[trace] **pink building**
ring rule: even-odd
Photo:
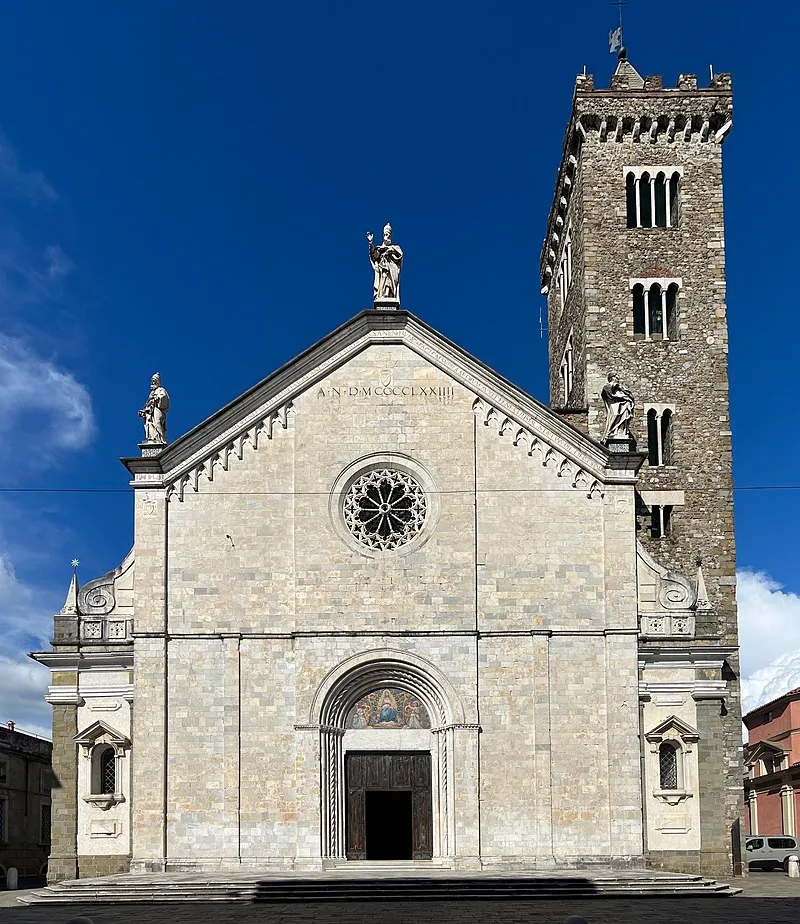
[[[800,686],[746,714],[743,721],[748,730],[748,742],[744,748],[745,780],[745,813],[746,833],[753,834],[800,836],[800,826],[795,819],[800,819]]]

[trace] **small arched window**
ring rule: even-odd
[[[660,743],[659,750],[659,777],[661,790],[675,790],[679,789],[680,768],[679,765],[679,747],[671,742],[665,742]]]
[[[655,185],[654,192],[654,226],[661,228],[666,228],[668,224],[667,217],[668,213],[667,206],[667,193],[666,178],[664,172],[659,172],[653,181]]]
[[[666,337],[673,341],[678,339],[677,301],[678,293],[678,288],[677,284],[673,283],[667,288],[666,299]]]
[[[114,749],[111,747],[106,747],[101,751],[98,761],[98,782],[99,786],[98,793],[113,795],[116,790],[116,758]]]
[[[660,424],[661,464],[666,466],[673,464],[673,445],[672,422],[672,410],[666,409],[662,414]]]
[[[647,413],[648,452],[648,462],[650,466],[657,466],[660,464],[658,439],[659,433],[657,414],[656,410],[651,408]]]
[[[633,312],[634,334],[634,339],[645,339],[646,335],[645,307],[644,288],[640,283],[634,286],[632,293],[633,297]]]
[[[642,174],[639,181],[640,221],[641,227],[648,228],[653,227],[653,213],[651,195],[651,178],[649,173],[645,171]]]
[[[677,227],[680,219],[680,201],[679,197],[680,187],[680,174],[676,171],[671,176],[669,180],[668,213],[670,227]]]
[[[657,340],[663,339],[663,320],[662,291],[659,284],[655,283],[649,287],[648,296],[648,313],[649,331],[650,339]]]
[[[638,227],[636,178],[634,173],[631,171],[626,174],[626,206],[627,228],[633,228]]]

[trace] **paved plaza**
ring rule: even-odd
[[[571,915],[580,915],[590,924],[623,924],[644,921],[668,924],[795,924],[800,918],[800,880],[789,880],[782,872],[754,874],[733,884],[744,889],[741,895],[729,898],[587,899],[567,901],[386,902],[270,904],[190,903],[45,906],[24,906],[16,902],[17,893],[0,893],[0,924],[65,924],[82,914],[96,924],[262,924],[394,924],[517,924],[561,924]]]

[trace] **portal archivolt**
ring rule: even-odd
[[[435,666],[411,653],[382,649],[355,656],[342,663],[326,677],[316,695],[311,710],[310,723],[318,727],[320,736],[320,778],[322,798],[321,854],[323,858],[344,858],[346,854],[346,829],[347,797],[345,771],[345,754],[374,749],[371,742],[380,750],[380,735],[388,730],[393,733],[391,751],[430,752],[430,759],[433,819],[433,857],[455,856],[452,769],[457,756],[454,752],[454,728],[465,728],[463,707],[451,684]]]

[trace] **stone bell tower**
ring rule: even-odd
[[[600,441],[605,437],[606,415],[601,392],[611,372],[636,398],[632,432],[646,459],[640,471],[637,495],[637,535],[646,553],[662,567],[691,580],[696,596],[692,637],[682,644],[683,656],[703,661],[688,689],[697,705],[701,840],[696,862],[669,857],[662,865],[725,873],[726,865],[737,866],[741,788],[735,564],[728,375],[722,179],[722,145],[732,126],[731,78],[729,74],[715,74],[708,87],[698,88],[696,76],[680,74],[676,87],[664,88],[661,76],[641,77],[622,50],[609,88],[595,88],[592,75],[578,76],[541,258],[542,293],[547,295],[551,405],[561,415]],[[680,658],[677,640],[641,635],[642,663],[663,666]],[[702,677],[728,680],[723,696],[705,699],[695,693]]]

